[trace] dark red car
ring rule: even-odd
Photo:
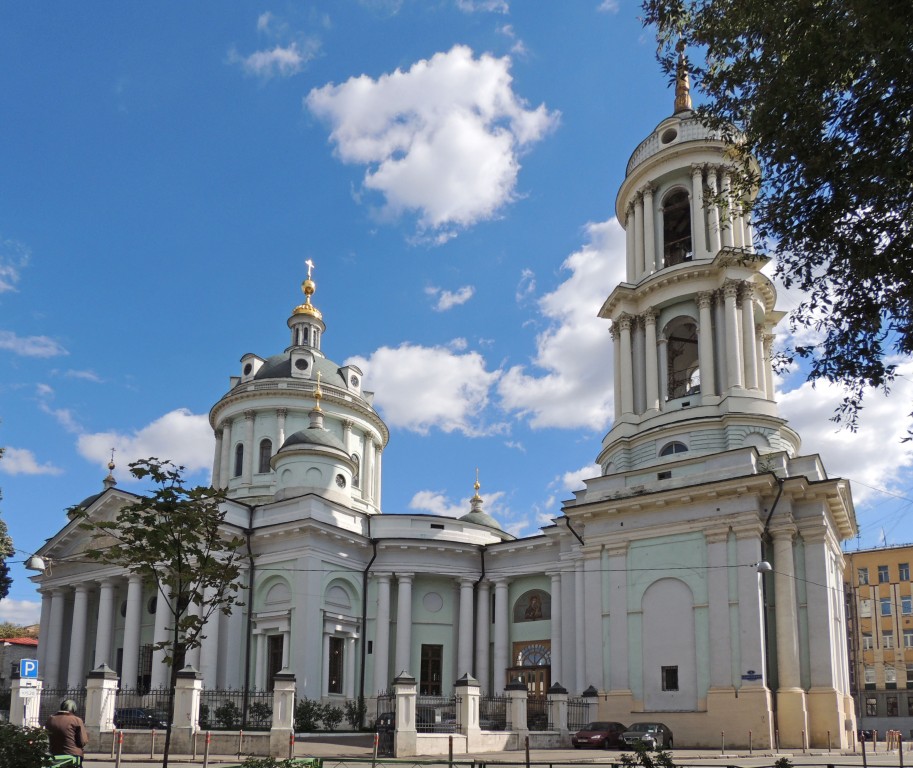
[[[572,735],[571,741],[574,748],[593,747],[606,749],[612,747],[618,747],[622,745],[621,736],[627,730],[625,726],[619,722],[595,721],[586,725],[583,729]]]

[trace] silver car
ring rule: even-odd
[[[633,747],[639,744],[649,749],[660,749],[664,750],[673,748],[673,733],[665,724],[658,722],[640,722],[632,724],[629,729],[622,734],[622,741],[625,746]]]

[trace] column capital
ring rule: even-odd
[[[697,304],[700,309],[709,308],[712,306],[713,298],[713,291],[702,291],[697,294]]]
[[[644,197],[652,197],[657,187],[654,183],[648,182],[641,188],[641,192]]]
[[[505,576],[498,576],[496,577],[491,577],[491,583],[497,588],[504,588],[510,585],[510,578]]]
[[[655,325],[658,314],[657,310],[651,306],[646,309],[641,315],[641,317],[645,325]]]
[[[351,419],[343,419],[342,424],[345,432],[349,432],[353,429],[354,425],[354,421]]]
[[[622,313],[618,318],[618,323],[619,327],[622,332],[629,331],[631,330],[634,320],[633,316],[627,313]]]
[[[233,421],[233,419],[229,417],[222,420],[217,428],[219,430],[223,431],[223,434],[226,430],[230,431]]]
[[[795,537],[798,531],[797,526],[791,520],[771,526],[768,530],[775,542],[782,542],[786,541],[791,542]]]
[[[611,337],[613,341],[617,341],[620,337],[619,327],[618,329],[617,323],[613,321],[609,328],[610,337]]]
[[[716,528],[718,529],[706,530],[704,532],[705,540],[707,544],[723,543],[727,542],[729,537],[730,532],[729,528],[723,529]]]
[[[411,584],[413,579],[415,575],[414,573],[395,573],[398,583],[405,584]]]
[[[733,298],[738,298],[742,281],[729,279],[725,281],[723,288],[723,293],[726,299]]]
[[[691,171],[691,175],[694,176],[703,175],[705,168],[705,164],[695,163],[690,166]]]
[[[288,412],[288,409],[284,407],[281,407],[276,409],[277,416],[282,417],[286,417]]]
[[[374,578],[380,583],[384,583],[389,584],[391,581],[392,574],[385,572],[372,572],[371,575]]]
[[[741,293],[743,301],[749,301],[753,300],[755,293],[755,288],[754,284],[749,281],[743,281],[741,287]]]
[[[476,580],[474,577],[464,576],[457,576],[453,578],[461,587],[472,586],[475,584]]]
[[[249,421],[254,419],[255,415],[255,411],[251,409],[243,411],[243,415],[245,420]]]
[[[606,545],[605,550],[607,556],[612,557],[626,556],[629,546],[629,542],[623,542],[619,543],[615,543],[610,545]]]

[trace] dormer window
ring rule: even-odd
[[[663,446],[659,455],[662,457],[673,455],[675,454],[688,452],[688,447],[683,443],[679,441],[673,441]]]
[[[664,268],[692,260],[693,256],[691,225],[691,215],[689,195],[685,189],[677,188],[668,193],[663,200],[662,210],[663,214],[663,250]]]

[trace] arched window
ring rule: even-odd
[[[664,267],[670,266],[691,260],[693,256],[690,203],[687,191],[681,188],[676,188],[668,193],[663,200],[662,210],[663,214],[663,245]]]
[[[679,441],[673,441],[666,444],[660,451],[660,456],[667,456],[680,453],[688,452],[688,447],[683,443]]]
[[[235,453],[234,471],[233,476],[237,477],[241,476],[243,471],[244,449],[243,444],[240,443],[236,446]]]
[[[352,485],[355,489],[360,487],[360,460],[357,454],[352,454],[351,458],[354,464],[354,469],[352,479]]]
[[[700,393],[700,377],[698,343],[698,330],[695,321],[689,317],[679,317],[670,322],[664,329],[664,334],[667,340],[668,370],[667,397],[671,400]]]
[[[260,442],[259,451],[259,460],[258,473],[268,473],[270,470],[270,462],[272,451],[272,442],[268,439],[264,439]]]

